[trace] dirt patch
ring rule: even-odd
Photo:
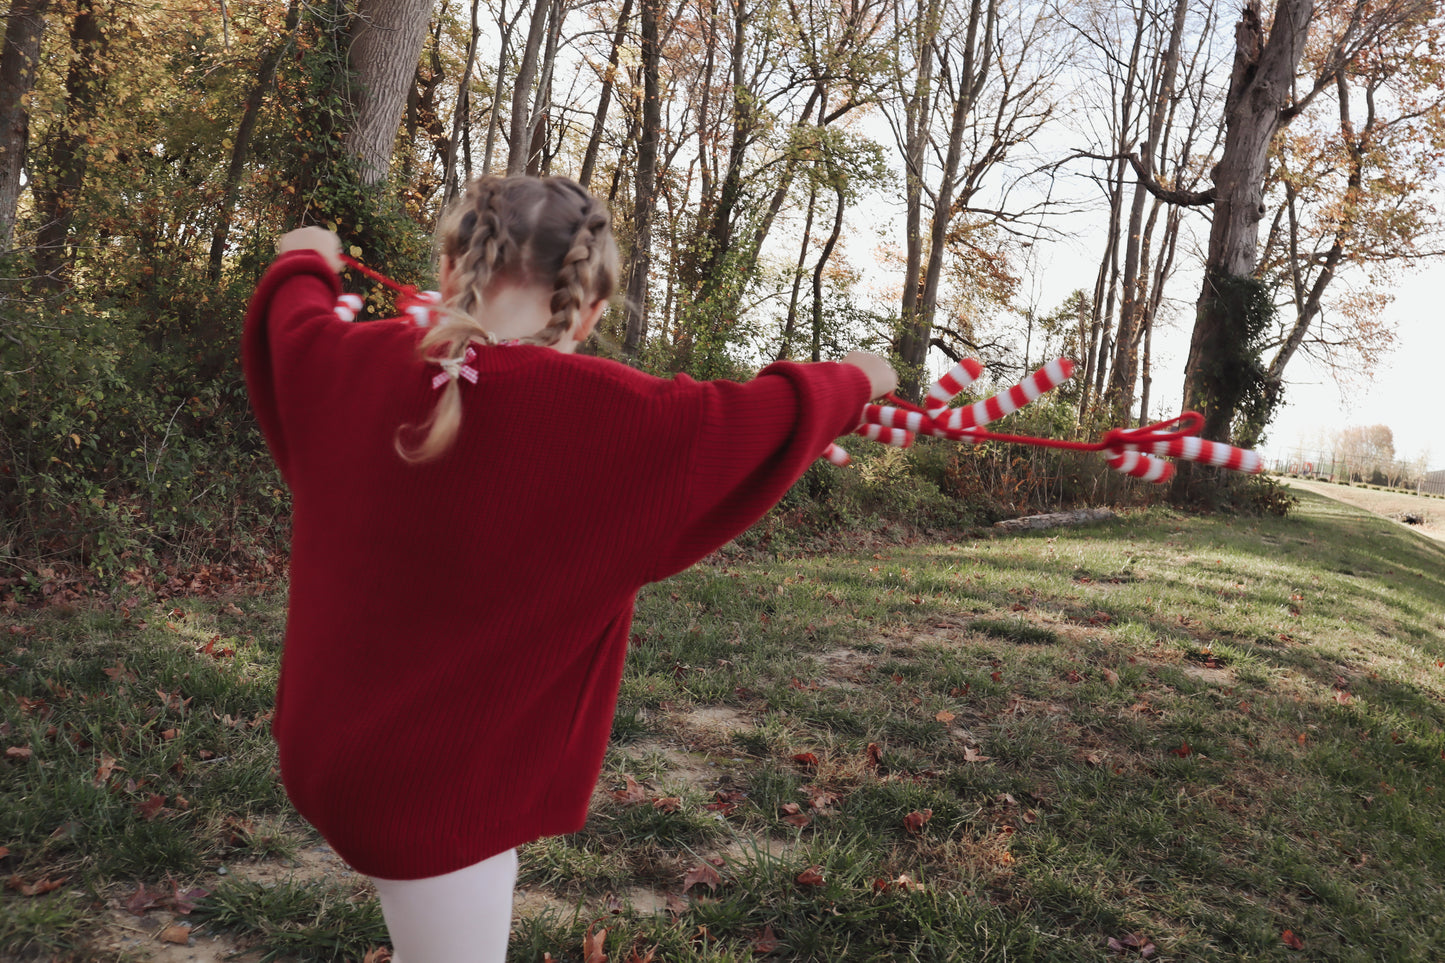
[[[98,948],[129,960],[159,963],[260,963],[261,953],[245,949],[243,941],[226,932],[213,933],[201,925],[186,944],[169,942],[160,936],[173,926],[189,926],[187,917],[153,909],[142,916],[136,916],[123,907],[125,894],[111,899],[106,921],[95,942]],[[197,881],[195,885],[211,891],[224,879],[232,877],[270,884],[286,881],[308,882],[324,878],[362,883],[364,879],[344,864],[329,847],[318,842],[307,842],[291,858],[244,861],[226,864],[225,871]]]
[[[1182,673],[1194,679],[1214,685],[1227,686],[1233,685],[1235,681],[1233,673],[1230,669],[1219,667],[1207,667],[1186,662],[1181,662],[1176,666]]]

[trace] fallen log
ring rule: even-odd
[[[994,528],[1006,532],[1013,532],[1044,529],[1067,525],[1076,525],[1107,520],[1117,517],[1112,510],[1101,508],[1093,508],[1065,512],[1042,514],[1005,520],[994,523]]]

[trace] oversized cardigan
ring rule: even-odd
[[[331,312],[340,283],[319,255],[305,250],[280,256],[258,286],[245,321],[243,359],[253,410],[294,500],[289,608],[274,723],[283,783],[296,808],[352,867],[375,878],[408,879],[446,874],[533,839],[580,830],[606,749],[638,589],[680,571],[737,535],[773,505],[833,438],[855,427],[868,394],[868,379],[853,365],[776,363],[747,383],[654,378],[614,362],[535,346],[477,346],[477,383],[462,382],[463,422],[454,446],[433,463],[407,464],[393,447],[399,426],[424,423],[439,396],[431,381],[440,369],[417,358],[418,330],[401,320],[348,324]]]

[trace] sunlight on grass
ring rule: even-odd
[[[642,595],[605,771],[584,831],[524,846],[514,960],[575,960],[587,930],[608,929],[607,952],[620,961],[655,946],[657,960],[1100,960],[1108,938],[1143,933],[1168,960],[1300,959],[1280,934],[1299,934],[1310,960],[1432,959],[1445,953],[1445,802],[1445,545],[1309,494],[1289,519],[1196,518],[1156,509],[1088,528],[941,543],[891,543],[854,554],[716,558]],[[164,877],[216,889],[196,916],[280,958],[336,958],[385,940],[366,890],[316,879],[260,890],[238,877],[246,866],[298,861],[297,828],[276,782],[266,722],[275,670],[278,599],[246,602],[246,618],[211,604],[21,615],[5,641],[4,742],[18,749],[0,770],[0,861],[21,886],[64,876],[65,887],[35,895],[6,891],[0,947],[6,953],[93,955],[91,907]],[[232,882],[215,886],[221,864],[233,866]]]

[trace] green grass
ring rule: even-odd
[[[580,960],[584,934],[605,927],[610,959],[751,960],[760,954],[799,960],[1100,960],[1108,939],[1142,933],[1166,960],[1432,960],[1445,952],[1445,546],[1326,499],[1308,494],[1290,519],[1195,518],[1156,509],[1088,528],[702,565],[642,595],[607,763],[586,829],[524,847],[513,960]],[[214,890],[192,918],[275,959],[356,959],[386,939],[367,887],[323,876],[267,886],[247,881],[246,867],[292,862],[317,844],[293,818],[276,783],[265,721],[276,664],[279,597],[238,600],[244,615],[227,614],[225,601],[168,605],[23,613],[3,640],[4,745],[30,747],[31,758],[0,763],[0,872],[27,882],[67,877],[53,893],[0,895],[0,953],[108,958],[95,944],[97,905],[167,879]],[[235,654],[218,659],[198,650],[217,634]],[[629,775],[644,789],[640,801],[615,798]],[[704,865],[717,871],[716,884],[683,884]],[[164,808],[150,820],[142,804],[159,794]],[[1285,946],[1286,929],[1304,939],[1304,953]],[[103,756],[117,767],[96,786]]]

